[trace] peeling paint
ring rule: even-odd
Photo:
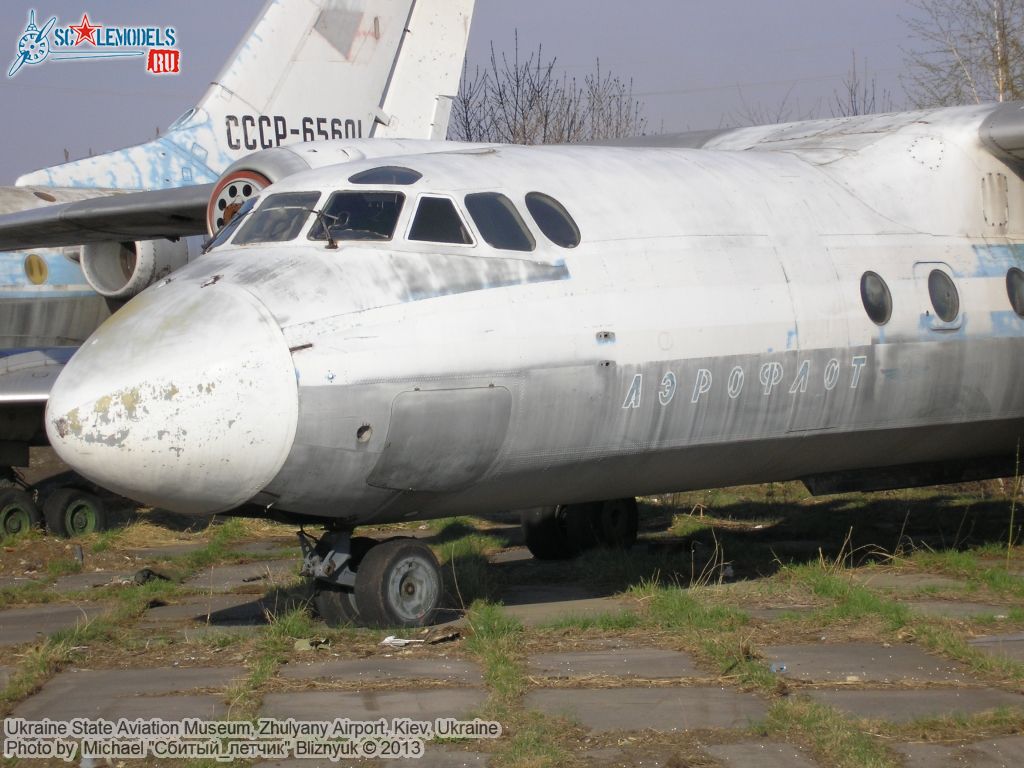
[[[97,414],[101,420],[105,423],[109,422],[109,414],[110,408],[113,402],[113,398],[109,395],[105,395],[98,399],[93,406],[93,412]]]
[[[137,388],[133,388],[124,392],[120,396],[120,401],[130,419],[135,419],[137,409],[140,402],[140,395]]]

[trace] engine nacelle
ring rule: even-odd
[[[108,242],[85,245],[81,250],[80,263],[86,280],[97,293],[109,299],[127,300],[188,262],[190,258],[198,253],[198,242],[196,238],[183,238],[176,241],[164,240],[153,240],[130,242]]]

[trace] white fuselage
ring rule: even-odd
[[[319,169],[287,178],[263,193],[314,192],[362,189],[345,181],[353,172],[382,165],[404,165],[423,174],[415,184],[371,188],[406,195],[392,240],[341,242],[335,251],[306,237],[316,217],[290,242],[236,246],[229,242],[139,296],[103,326],[70,363],[49,400],[48,429],[56,450],[85,475],[127,496],[182,511],[213,512],[251,501],[296,514],[365,522],[590,500],[858,469],[1012,454],[1024,424],[1024,393],[1017,387],[1024,323],[1007,296],[1007,272],[1024,264],[1024,184],[980,144],[977,127],[990,107],[817,123],[775,131],[765,152],[766,129],[733,132],[709,150],[573,147],[471,149]],[[500,192],[514,203],[537,245],[530,253],[489,247],[465,204],[467,193]],[[409,235],[420,198],[441,196],[453,201],[473,242],[458,245],[411,241]],[[580,245],[566,249],[551,243],[523,205],[526,194],[539,191],[562,202],[581,230]],[[867,317],[860,284],[867,270],[882,276],[891,294],[891,317],[881,326]],[[956,289],[960,309],[947,321],[935,317],[928,276],[944,272]]]

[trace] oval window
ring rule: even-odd
[[[422,178],[422,174],[416,170],[400,166],[381,166],[352,174],[348,179],[350,183],[375,185],[379,184],[400,185],[407,185],[412,184]]]
[[[573,219],[559,201],[545,194],[537,192],[530,192],[525,197],[526,207],[545,236],[555,244],[565,248],[574,248],[580,243],[580,232]]]
[[[959,314],[959,297],[955,286],[951,278],[943,270],[935,269],[929,274],[928,287],[932,304],[937,316],[944,322],[953,322]]]
[[[1024,272],[1015,267],[1009,270],[1007,274],[1006,281],[1007,291],[1010,302],[1015,312],[1020,316],[1024,317]]]
[[[876,272],[868,271],[862,276],[861,285],[861,296],[866,313],[873,322],[878,325],[883,325],[890,320],[892,309],[892,301],[890,292],[884,280]]]

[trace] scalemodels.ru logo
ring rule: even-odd
[[[37,25],[35,10],[30,10],[27,27],[17,41],[17,54],[8,71],[8,78],[13,77],[26,65],[40,64],[46,61],[66,61],[105,58],[137,58],[144,57],[147,71],[154,74],[177,74],[180,70],[180,51],[174,47],[178,42],[175,27],[123,26],[95,23],[90,20],[88,13],[84,12],[78,24],[59,25],[57,16],[50,17],[41,28]]]

